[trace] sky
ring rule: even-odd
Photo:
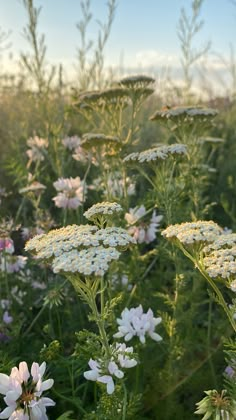
[[[128,68],[152,69],[158,67],[171,67],[179,66],[181,53],[179,40],[176,33],[181,7],[184,7],[188,15],[191,13],[191,0],[117,0],[117,6],[111,32],[105,50],[105,65],[114,67],[121,66]],[[44,33],[46,38],[48,60],[54,64],[62,63],[69,73],[73,69],[76,61],[76,50],[80,44],[80,36],[75,24],[81,19],[80,0],[34,0],[35,6],[42,6],[39,23],[39,33]],[[236,47],[236,1],[232,0],[204,0],[201,11],[201,17],[204,21],[204,26],[195,39],[196,49],[211,41],[211,62],[217,67],[217,60],[214,54],[229,56],[229,47],[230,43]],[[28,20],[21,0],[0,0],[0,26],[3,31],[11,31],[10,39],[11,48],[6,51],[1,51],[1,65],[5,68],[15,63],[20,53],[29,51],[29,47],[23,36],[23,28]],[[96,41],[98,29],[97,20],[105,22],[107,14],[107,0],[91,0],[91,10],[93,18],[88,31],[88,37]],[[13,57],[9,64],[9,54]]]

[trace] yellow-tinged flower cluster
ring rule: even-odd
[[[165,229],[161,234],[168,239],[177,240],[184,245],[191,245],[197,243],[201,243],[205,244],[213,242],[223,231],[223,230],[219,225],[212,221],[199,221],[195,222],[188,222],[179,224],[171,225]]]
[[[89,221],[93,221],[97,219],[98,216],[102,215],[106,216],[110,216],[114,214],[122,211],[122,208],[118,203],[114,202],[103,202],[99,203],[96,203],[85,212],[84,215]]]
[[[236,236],[235,232],[230,234],[224,234],[219,236],[214,242],[203,249],[205,256],[203,260],[204,265],[210,277],[215,278],[219,277],[225,279],[232,281],[236,279]],[[230,286],[233,290],[235,288]]]
[[[188,107],[178,107],[168,108],[163,110],[157,111],[154,115],[150,117],[150,120],[171,120],[175,122],[179,120],[185,121],[186,122],[190,122],[194,120],[195,119],[211,119],[217,115],[218,111],[214,109],[210,108],[196,107],[186,106]]]
[[[117,227],[108,227],[104,229],[98,229],[96,226],[84,225],[79,226],[75,225],[71,225],[59,229],[55,229],[46,234],[37,235],[26,243],[25,250],[35,252],[37,258],[48,260],[52,263],[52,268],[55,273],[61,272],[72,273],[77,272],[86,276],[92,274],[99,276],[104,275],[109,267],[109,263],[113,260],[117,260],[120,255],[120,251],[125,249],[131,244],[136,242],[125,229]]]
[[[187,148],[185,144],[173,144],[171,145],[163,145],[140,152],[135,152],[130,154],[124,158],[124,162],[137,161],[135,162],[143,163],[148,162],[155,161],[159,159],[161,160],[165,160],[169,157],[179,155],[186,155],[187,153]]]

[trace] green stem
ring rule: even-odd
[[[127,390],[124,382],[122,382],[122,386],[124,391],[123,408],[122,413],[122,420],[125,420],[126,418],[127,402]]]
[[[196,265],[198,269],[202,275],[207,281],[210,284],[217,296],[220,304],[223,308],[231,324],[231,325],[235,332],[236,332],[236,323],[235,323],[230,311],[224,299],[222,294],[219,289],[211,278],[206,272],[197,260]]]
[[[45,305],[43,305],[33,320],[30,325],[27,329],[22,335],[22,337],[25,337],[31,330],[41,315],[45,310],[47,306]]]

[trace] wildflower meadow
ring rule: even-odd
[[[192,38],[200,31],[203,24],[199,17],[203,0],[190,1],[192,15],[188,18],[184,9],[180,10],[178,34],[183,53],[182,61],[183,81],[181,88],[172,83],[162,87],[153,73],[109,74],[104,66],[104,49],[110,34],[117,4],[116,0],[109,0],[107,6],[107,20],[100,24],[96,40],[90,44],[86,36],[92,5],[89,0],[81,0],[82,17],[78,25],[81,40],[78,55],[78,73],[76,82],[64,84],[62,66],[58,69],[50,65],[47,56],[46,38],[40,28],[40,10],[33,0],[21,0],[28,22],[23,30],[31,51],[20,56],[21,70],[12,78],[2,73],[0,80],[0,339],[0,419],[21,420],[147,420],[236,420],[236,178],[236,120],[235,83],[223,97],[206,96],[203,86],[199,94],[194,93],[192,66],[200,57],[204,58],[208,47],[197,52],[192,46]],[[1,28],[0,43],[6,44],[9,36]]]

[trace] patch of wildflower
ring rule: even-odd
[[[150,336],[154,340],[158,342],[162,340],[161,336],[155,332],[155,327],[161,323],[162,319],[161,317],[156,318],[153,316],[153,312],[150,308],[145,314],[143,311],[142,305],[137,306],[139,307],[129,309],[127,308],[124,309],[121,314],[121,318],[117,318],[117,322],[119,326],[117,333],[112,336],[115,338],[119,338],[124,337],[125,341],[129,341],[135,336],[137,336],[143,345],[146,341],[146,335]]]
[[[31,163],[31,161],[37,162],[38,161],[43,161],[45,157],[44,158],[45,151],[48,147],[48,140],[41,138],[37,136],[34,136],[27,140],[27,145],[31,148],[27,150],[26,153]]]
[[[165,160],[170,157],[175,157],[178,155],[187,155],[187,149],[186,145],[182,144],[173,144],[171,145],[166,145],[160,146],[146,150],[143,151],[139,153],[137,152],[132,153],[127,156],[123,159],[124,162],[137,161],[135,162],[143,163],[155,161],[159,159],[164,161]]]
[[[230,420],[234,420],[236,417],[236,401],[232,399],[228,394],[227,396],[227,390],[222,390],[220,394],[217,390],[204,391],[207,396],[197,403],[197,409],[194,414],[204,415],[203,419],[207,419],[211,418],[225,420],[225,419]]]
[[[4,400],[7,406],[0,414],[1,419],[9,418],[10,419],[21,419],[28,420],[32,419],[43,420],[47,419],[46,412],[46,407],[54,406],[55,402],[49,398],[43,396],[43,392],[46,391],[52,387],[54,382],[53,379],[42,380],[46,369],[46,364],[44,361],[39,367],[39,364],[34,362],[31,367],[31,371],[30,373],[26,362],[20,362],[19,368],[15,367],[12,368],[10,376],[0,373],[0,393],[5,395]]]
[[[140,223],[140,219],[144,217],[148,213],[143,205],[139,207],[130,208],[128,213],[125,214],[125,219],[130,226],[128,229],[129,234],[139,243],[150,243],[156,239],[156,233],[160,225],[161,220],[163,219],[163,215],[156,215],[155,209],[153,212],[149,223],[141,222]],[[135,224],[138,223],[138,225]]]
[[[60,178],[53,183],[55,189],[60,193],[52,199],[57,207],[62,208],[77,209],[85,201],[86,197],[87,188],[85,182],[81,180],[79,176],[75,178]]]
[[[137,365],[137,361],[132,357],[133,351],[133,347],[126,347],[126,344],[117,343],[115,349],[111,349],[113,354],[109,360],[101,360],[103,359],[96,360],[90,359],[88,364],[91,370],[84,372],[84,377],[88,380],[94,381],[106,384],[106,389],[108,394],[110,395],[115,391],[115,386],[114,379],[121,379],[124,377],[124,373],[121,369],[131,368]]]

